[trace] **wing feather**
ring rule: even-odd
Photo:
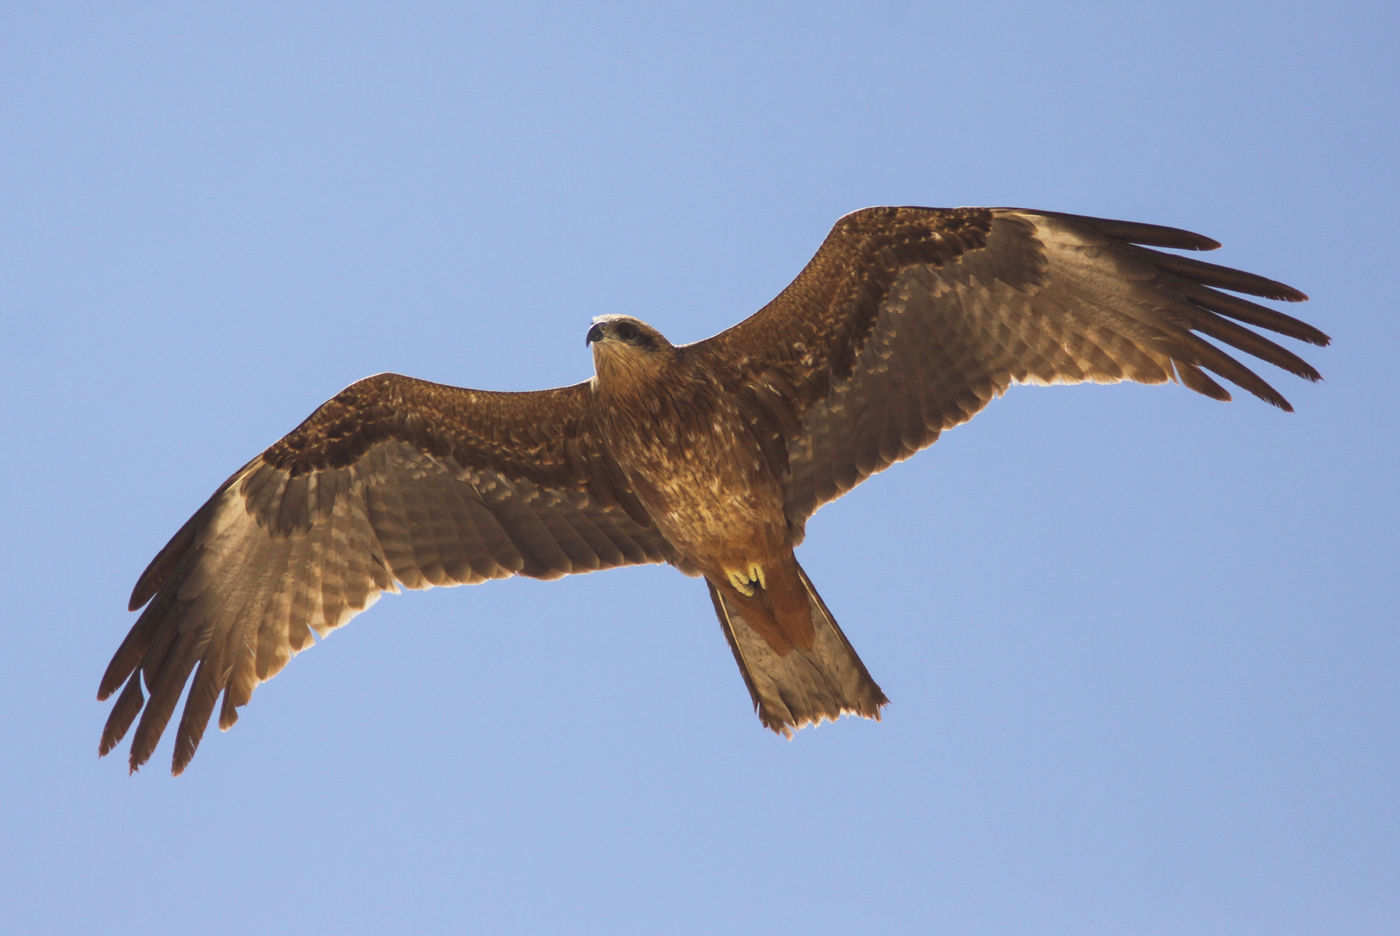
[[[545,579],[619,565],[667,560],[670,548],[648,521],[593,433],[587,385],[528,394],[497,394],[447,387],[391,374],[353,384],[225,482],[154,558],[133,589],[131,609],[145,608],[114,656],[100,684],[99,700],[123,687],[104,730],[99,752],[107,754],[136,723],[129,762],[133,771],[151,756],[188,683],[172,764],[175,774],[188,764],[216,707],[221,729],[230,727],[258,684],[275,676],[291,657],[371,605],[383,591],[472,583],[519,574]]]
[[[871,208],[841,218],[808,266],[778,297],[749,319],[691,348],[741,385],[790,387],[797,427],[784,430],[789,524],[799,536],[809,514],[866,477],[934,442],[940,433],[969,419],[1015,383],[1177,382],[1221,401],[1231,397],[1216,375],[1287,411],[1289,402],[1267,381],[1230,353],[1253,356],[1311,381],[1319,373],[1297,355],[1247,327],[1253,326],[1321,346],[1330,340],[1321,330],[1233,293],[1291,302],[1305,300],[1304,293],[1271,279],[1151,248],[1215,249],[1218,242],[1181,229],[1080,216],[1009,209]]]

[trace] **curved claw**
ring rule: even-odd
[[[726,570],[729,581],[737,591],[747,597],[753,597],[755,593],[755,585],[760,589],[766,589],[766,578],[762,566],[757,563],[750,563],[747,572],[735,570]]]

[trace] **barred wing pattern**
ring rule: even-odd
[[[1231,397],[1207,370],[1286,410],[1292,407],[1271,385],[1202,335],[1312,381],[1319,373],[1293,353],[1239,322],[1318,345],[1328,344],[1328,336],[1296,319],[1231,293],[1295,302],[1307,297],[1273,280],[1149,248],[1215,249],[1216,241],[1179,229],[1079,216],[1012,209],[870,208],[842,217],[805,270],[769,305],[742,323],[693,347],[730,371],[755,401],[786,401],[786,428],[781,432],[788,463],[788,518],[798,537],[810,513],[871,475],[933,443],[942,431],[966,421],[1015,383],[1161,383],[1174,380],[1217,400]]]
[[[351,385],[295,430],[234,474],[161,550],[135,586],[130,609],[147,606],[117,651],[101,681],[100,700],[124,686],[104,729],[100,753],[113,749],[140,714],[129,758],[133,771],[149,758],[193,674],[176,738],[172,769],[178,775],[193,756],[220,695],[219,726],[227,730],[258,684],[274,676],[295,654],[371,605],[384,591],[473,583],[518,574],[545,579],[622,565],[666,561],[669,547],[645,518],[609,456],[593,443],[586,384],[535,393],[499,394],[454,388],[394,375],[380,375]]]

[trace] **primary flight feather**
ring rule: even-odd
[[[524,393],[486,393],[386,373],[354,383],[229,478],[159,552],[136,583],[129,608],[144,609],[101,678],[99,700],[121,690],[103,732],[99,753],[109,753],[136,722],[129,761],[132,771],[149,759],[188,684],[171,767],[177,775],[188,764],[216,707],[220,728],[230,727],[257,685],[275,675],[295,653],[368,607],[383,591],[480,582],[517,574],[546,579],[629,564],[663,562],[705,579],[720,622],[763,725],[782,733],[848,712],[876,719],[886,700],[793,555],[812,512],[867,477],[927,446],[1016,383],[1179,383],[1215,399],[1230,399],[1219,377],[1287,411],[1285,397],[1222,346],[1312,381],[1320,377],[1310,365],[1254,328],[1317,345],[1330,340],[1320,330],[1241,295],[1291,302],[1307,297],[1280,282],[1151,248],[1210,250],[1216,241],[1173,228],[1022,209],[880,207],[843,216],[799,277],[758,313],[711,339],[675,347],[650,325],[626,315],[602,316],[587,331],[596,377],[574,386]]]

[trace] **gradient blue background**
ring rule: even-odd
[[[1394,4],[749,3],[661,9],[644,5],[8,4],[0,12],[0,504],[7,589],[0,671],[0,926],[6,932],[501,932],[1400,933],[1400,595],[1397,439],[1397,14]],[[1179,388],[1017,389],[931,450],[860,488],[814,518],[799,556],[892,702],[882,725],[849,720],[781,741],[757,722],[701,584],[661,567],[389,597],[261,688],[232,733],[212,731],[184,777],[168,777],[169,739],[146,770],[128,779],[123,756],[98,761],[97,678],[132,619],[123,608],[146,561],[227,474],[352,380],[385,369],[479,388],[520,389],[574,382],[592,373],[583,335],[594,314],[636,313],[679,342],[713,334],[780,291],[843,212],[878,203],[1021,205],[1180,225],[1226,242],[1212,259],[1286,280],[1314,296],[1300,314],[1335,336],[1333,349],[1304,349],[1328,379],[1316,387],[1270,370],[1299,411],[1290,417],[1248,397],[1224,406]]]

